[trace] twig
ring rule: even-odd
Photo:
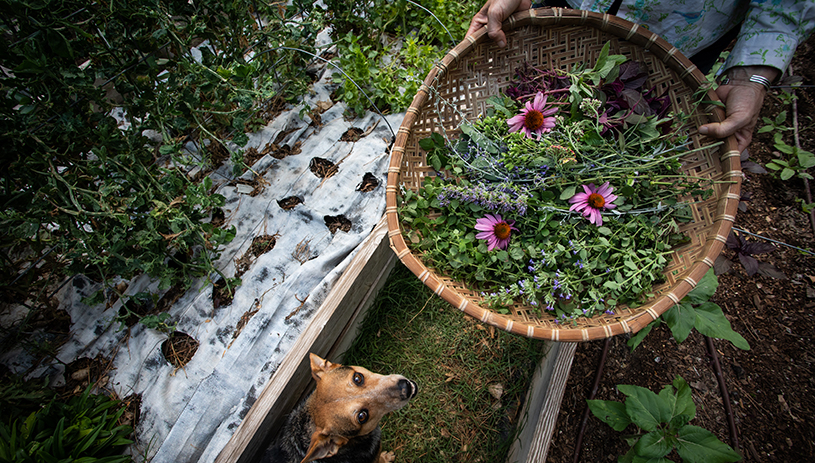
[[[738,431],[736,427],[729,395],[728,391],[714,343],[712,337],[704,336],[708,353],[711,359],[721,394],[726,416],[729,426],[731,446],[737,451],[739,451]]]
[[[606,338],[600,360],[595,375],[595,380],[591,391],[587,400],[593,400],[597,393],[602,376],[603,370],[610,347],[611,338]],[[581,422],[581,426],[576,439],[573,462],[576,463],[580,460],[580,456],[583,438],[587,424],[590,410],[587,403]]]
[[[793,87],[791,91],[793,96],[791,104],[793,116],[793,132],[796,151],[801,152],[801,147],[799,135],[797,100],[795,97],[795,90]],[[812,204],[813,200],[810,185],[807,178],[804,178],[805,194],[807,204]],[[815,231],[815,209],[811,209],[809,213],[810,223],[814,233]],[[793,68],[791,63],[788,68],[788,73],[791,77],[793,74]]]

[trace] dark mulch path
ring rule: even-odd
[[[815,396],[815,353],[811,344],[815,330],[815,258],[781,245],[776,251],[757,257],[774,265],[786,274],[787,280],[778,280],[761,276],[748,277],[738,262],[730,273],[719,277],[720,285],[714,299],[724,310],[735,329],[746,338],[752,347],[750,351],[740,351],[724,340],[715,342],[729,394],[736,425],[738,442],[745,461],[768,462],[815,462]],[[732,443],[720,391],[702,336],[695,332],[681,345],[676,344],[666,326],[653,331],[632,354],[621,337],[613,339],[597,399],[622,401],[626,396],[616,391],[616,384],[635,384],[657,392],[679,374],[691,385],[698,412],[693,424],[707,428],[725,442]],[[763,174],[747,174],[742,190],[753,193],[747,210],[738,214],[735,227],[805,249],[813,249],[813,230],[797,199],[806,198],[803,180],[794,179],[784,182]],[[547,462],[558,463],[573,461],[575,441],[604,342],[596,341],[578,346]],[[618,433],[592,416],[588,421],[580,462],[616,461],[628,448]],[[801,146],[808,151],[815,151],[815,133],[811,117],[815,112],[815,88],[797,89]],[[805,85],[815,85],[815,38],[799,47],[793,67],[794,74],[803,76]],[[774,158],[773,134],[756,135],[749,149],[754,161],[764,165]],[[773,117],[785,108],[789,112],[788,124],[792,126],[792,111],[776,95],[766,98],[762,115]]]

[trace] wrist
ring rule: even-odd
[[[724,73],[725,77],[722,80],[722,85],[751,85],[763,87],[765,91],[769,91],[770,83],[777,79],[780,73],[779,69],[769,66],[737,66],[729,69]]]

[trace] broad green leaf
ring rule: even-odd
[[[574,196],[576,192],[576,187],[574,186],[569,186],[561,192],[560,197],[561,200],[567,200]]]
[[[467,135],[479,146],[483,148],[488,152],[495,155],[499,151],[497,145],[489,138],[483,134],[470,124],[465,122],[460,125],[459,127],[462,132]]]
[[[422,149],[426,151],[430,151],[434,149],[435,145],[434,141],[430,138],[424,138],[419,141],[419,145]]]
[[[631,423],[631,420],[626,412],[626,408],[623,403],[614,401],[596,400],[587,400],[589,408],[596,417],[611,427],[616,431],[621,432]]]
[[[600,54],[598,56],[593,69],[594,71],[598,71],[602,69],[606,64],[608,57],[610,49],[610,42],[606,42],[601,50]]]
[[[723,313],[722,309],[718,305],[708,302],[697,307],[696,310],[697,315],[695,325],[696,329],[701,333],[710,337],[724,339],[729,341],[736,347],[743,350],[750,350],[749,343],[739,334],[732,330],[732,326]]]
[[[732,462],[739,461],[742,457],[729,446],[721,441],[711,432],[703,428],[691,425],[687,425],[678,430],[678,435],[677,452],[684,461],[690,463],[709,463]]]
[[[672,439],[665,435],[665,433],[661,431],[653,431],[641,437],[637,443],[633,448],[637,456],[649,458],[660,458],[666,456],[673,448],[675,444],[675,438]]]
[[[709,269],[700,281],[698,282],[696,287],[687,294],[683,300],[691,303],[692,304],[700,304],[709,300],[715,292],[718,286],[718,280],[713,269]]]
[[[627,344],[631,349],[632,352],[643,340],[658,323],[660,323],[660,319],[656,319],[643,328],[635,335],[628,340]]]
[[[696,312],[691,304],[687,303],[673,306],[662,315],[662,319],[667,323],[672,332],[673,336],[678,343],[684,342],[688,336],[694,325],[696,320]]]
[[[625,403],[627,413],[634,424],[647,431],[654,431],[662,423],[666,423],[670,420],[671,416],[669,405],[655,393],[643,387],[632,385],[618,385],[618,389],[627,396]]]
[[[657,458],[648,458],[644,457],[634,456],[631,461],[631,463],[674,463],[673,461],[663,457]]]
[[[677,375],[673,382],[673,386],[676,388],[676,401],[674,409],[674,416],[684,415],[689,417],[688,420],[692,419],[696,413],[696,407],[693,401],[691,388],[681,376]]]
[[[788,168],[784,168],[781,172],[780,176],[781,180],[785,181],[790,179],[791,178],[795,175],[795,171],[792,169]]]
[[[809,168],[815,166],[815,155],[809,151],[803,150],[798,150],[797,154],[798,158],[799,164],[802,168]]]

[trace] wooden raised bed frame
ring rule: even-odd
[[[281,428],[287,415],[300,399],[310,390],[311,377],[307,356],[311,352],[334,361],[342,361],[341,356],[356,336],[358,327],[397,261],[395,254],[389,248],[387,237],[388,227],[384,217],[361,245],[359,251],[286,356],[228,443],[216,458],[215,463],[247,463],[257,461],[271,440]],[[576,343],[546,342],[545,355],[534,375],[527,396],[525,413],[522,419],[524,426],[509,452],[507,462],[536,462],[545,461],[575,350]]]

